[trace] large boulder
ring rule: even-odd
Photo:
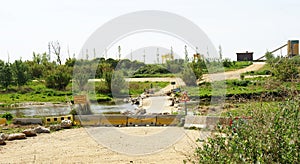
[[[70,120],[62,120],[61,123],[61,127],[64,128],[71,128],[72,126],[72,121]]]
[[[3,133],[1,133],[0,136],[0,145],[5,145],[6,144],[5,141],[7,137],[8,136]]]
[[[26,129],[21,133],[23,133],[27,136],[25,137],[29,137],[36,136],[37,135],[35,130],[33,129]]]
[[[49,128],[41,127],[43,126],[39,126],[37,127],[33,130],[37,133],[50,133],[50,129]]]
[[[23,133],[15,133],[13,134],[9,134],[7,140],[13,140],[22,139],[26,139],[26,135]]]

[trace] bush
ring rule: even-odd
[[[185,64],[184,69],[181,74],[181,77],[183,81],[184,81],[187,86],[196,86],[196,82],[197,80],[195,75],[192,69],[187,65],[186,66]]]
[[[53,71],[48,73],[50,74],[46,77],[46,87],[59,90],[65,90],[71,79],[70,70],[68,67],[60,65]]]
[[[144,66],[143,66],[137,70],[134,74],[134,75],[139,74],[167,74],[171,72],[162,66],[160,65],[146,65]]]
[[[74,109],[70,109],[72,110],[68,113],[72,115],[77,115],[77,111]]]
[[[3,116],[0,117],[5,118],[7,119],[5,120],[9,120],[7,121],[12,120],[13,116],[11,113],[7,112],[1,115]]]
[[[274,110],[274,107],[268,108],[261,108],[254,110],[250,110],[249,114],[252,119],[247,121],[240,119],[233,122],[232,126],[225,126],[227,127],[218,126],[217,131],[221,134],[209,139],[203,143],[203,146],[197,148],[195,154],[188,160],[194,163],[299,163],[300,159],[300,136],[299,138],[300,130],[300,122],[299,99],[294,99],[280,104],[277,110]]]

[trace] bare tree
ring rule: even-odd
[[[62,64],[61,61],[60,55],[61,51],[61,47],[58,41],[53,42],[53,41],[50,43],[54,54],[57,56],[57,61],[59,64],[60,66]]]

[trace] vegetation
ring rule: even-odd
[[[300,159],[299,149],[300,149],[299,131],[300,125],[299,121],[300,117],[299,104],[299,98],[297,97],[286,101],[287,102],[280,103],[275,107],[270,105],[267,107],[258,107],[248,106],[250,109],[248,115],[252,119],[233,119],[229,113],[231,120],[234,120],[231,126],[221,125],[217,127],[217,135],[203,142],[203,146],[197,148],[194,155],[188,159],[194,163],[298,163]]]
[[[1,118],[7,118],[5,119],[9,121],[12,120],[13,116],[11,113],[7,112],[5,113],[1,115],[0,114]]]
[[[134,75],[139,74],[169,74],[170,72],[169,70],[161,65],[147,65],[143,66],[137,70],[134,74]]]
[[[198,140],[202,145],[197,147],[194,154],[186,160],[193,163],[298,163],[300,159],[299,149],[300,145],[299,137],[300,119],[300,102],[299,93],[300,89],[299,80],[299,69],[300,63],[299,57],[288,58],[276,57],[269,53],[266,54],[267,61],[267,65],[260,71],[272,75],[272,77],[266,78],[257,78],[249,80],[226,80],[227,90],[227,96],[240,94],[249,95],[256,93],[260,98],[260,102],[251,102],[248,100],[241,104],[236,104],[234,109],[225,112],[221,115],[229,117],[230,124],[221,124],[215,128],[215,135],[204,141]],[[207,94],[211,93],[211,83],[205,83],[200,86],[200,92],[195,90],[191,92],[196,95]],[[274,94],[280,97],[281,101],[263,102],[268,99],[274,100]],[[257,72],[246,73],[249,74],[258,74]],[[267,93],[273,93],[268,95]]]

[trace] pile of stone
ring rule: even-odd
[[[61,130],[63,128],[71,128],[72,126],[72,121],[70,120],[64,120],[60,123],[62,124],[52,125],[51,124],[49,128],[48,128],[41,126],[34,127],[23,130],[22,133],[18,133],[8,134],[0,133],[0,145],[4,145],[6,144],[6,140],[10,141],[15,140],[25,139],[28,137],[33,137],[38,135],[36,134],[45,133],[50,133],[50,130],[55,131]],[[25,119],[20,118],[22,119],[15,119],[13,120],[15,124],[14,127],[21,127],[19,126],[24,125],[31,124],[29,125],[36,124],[40,124],[40,119]]]
[[[39,126],[35,128],[26,129],[22,131],[22,133],[5,134],[3,133],[0,134],[0,145],[4,145],[7,143],[5,142],[6,140],[10,141],[14,140],[27,139],[25,138],[30,137],[37,136],[37,133],[50,133],[50,129],[49,128],[41,127],[43,126]]]

